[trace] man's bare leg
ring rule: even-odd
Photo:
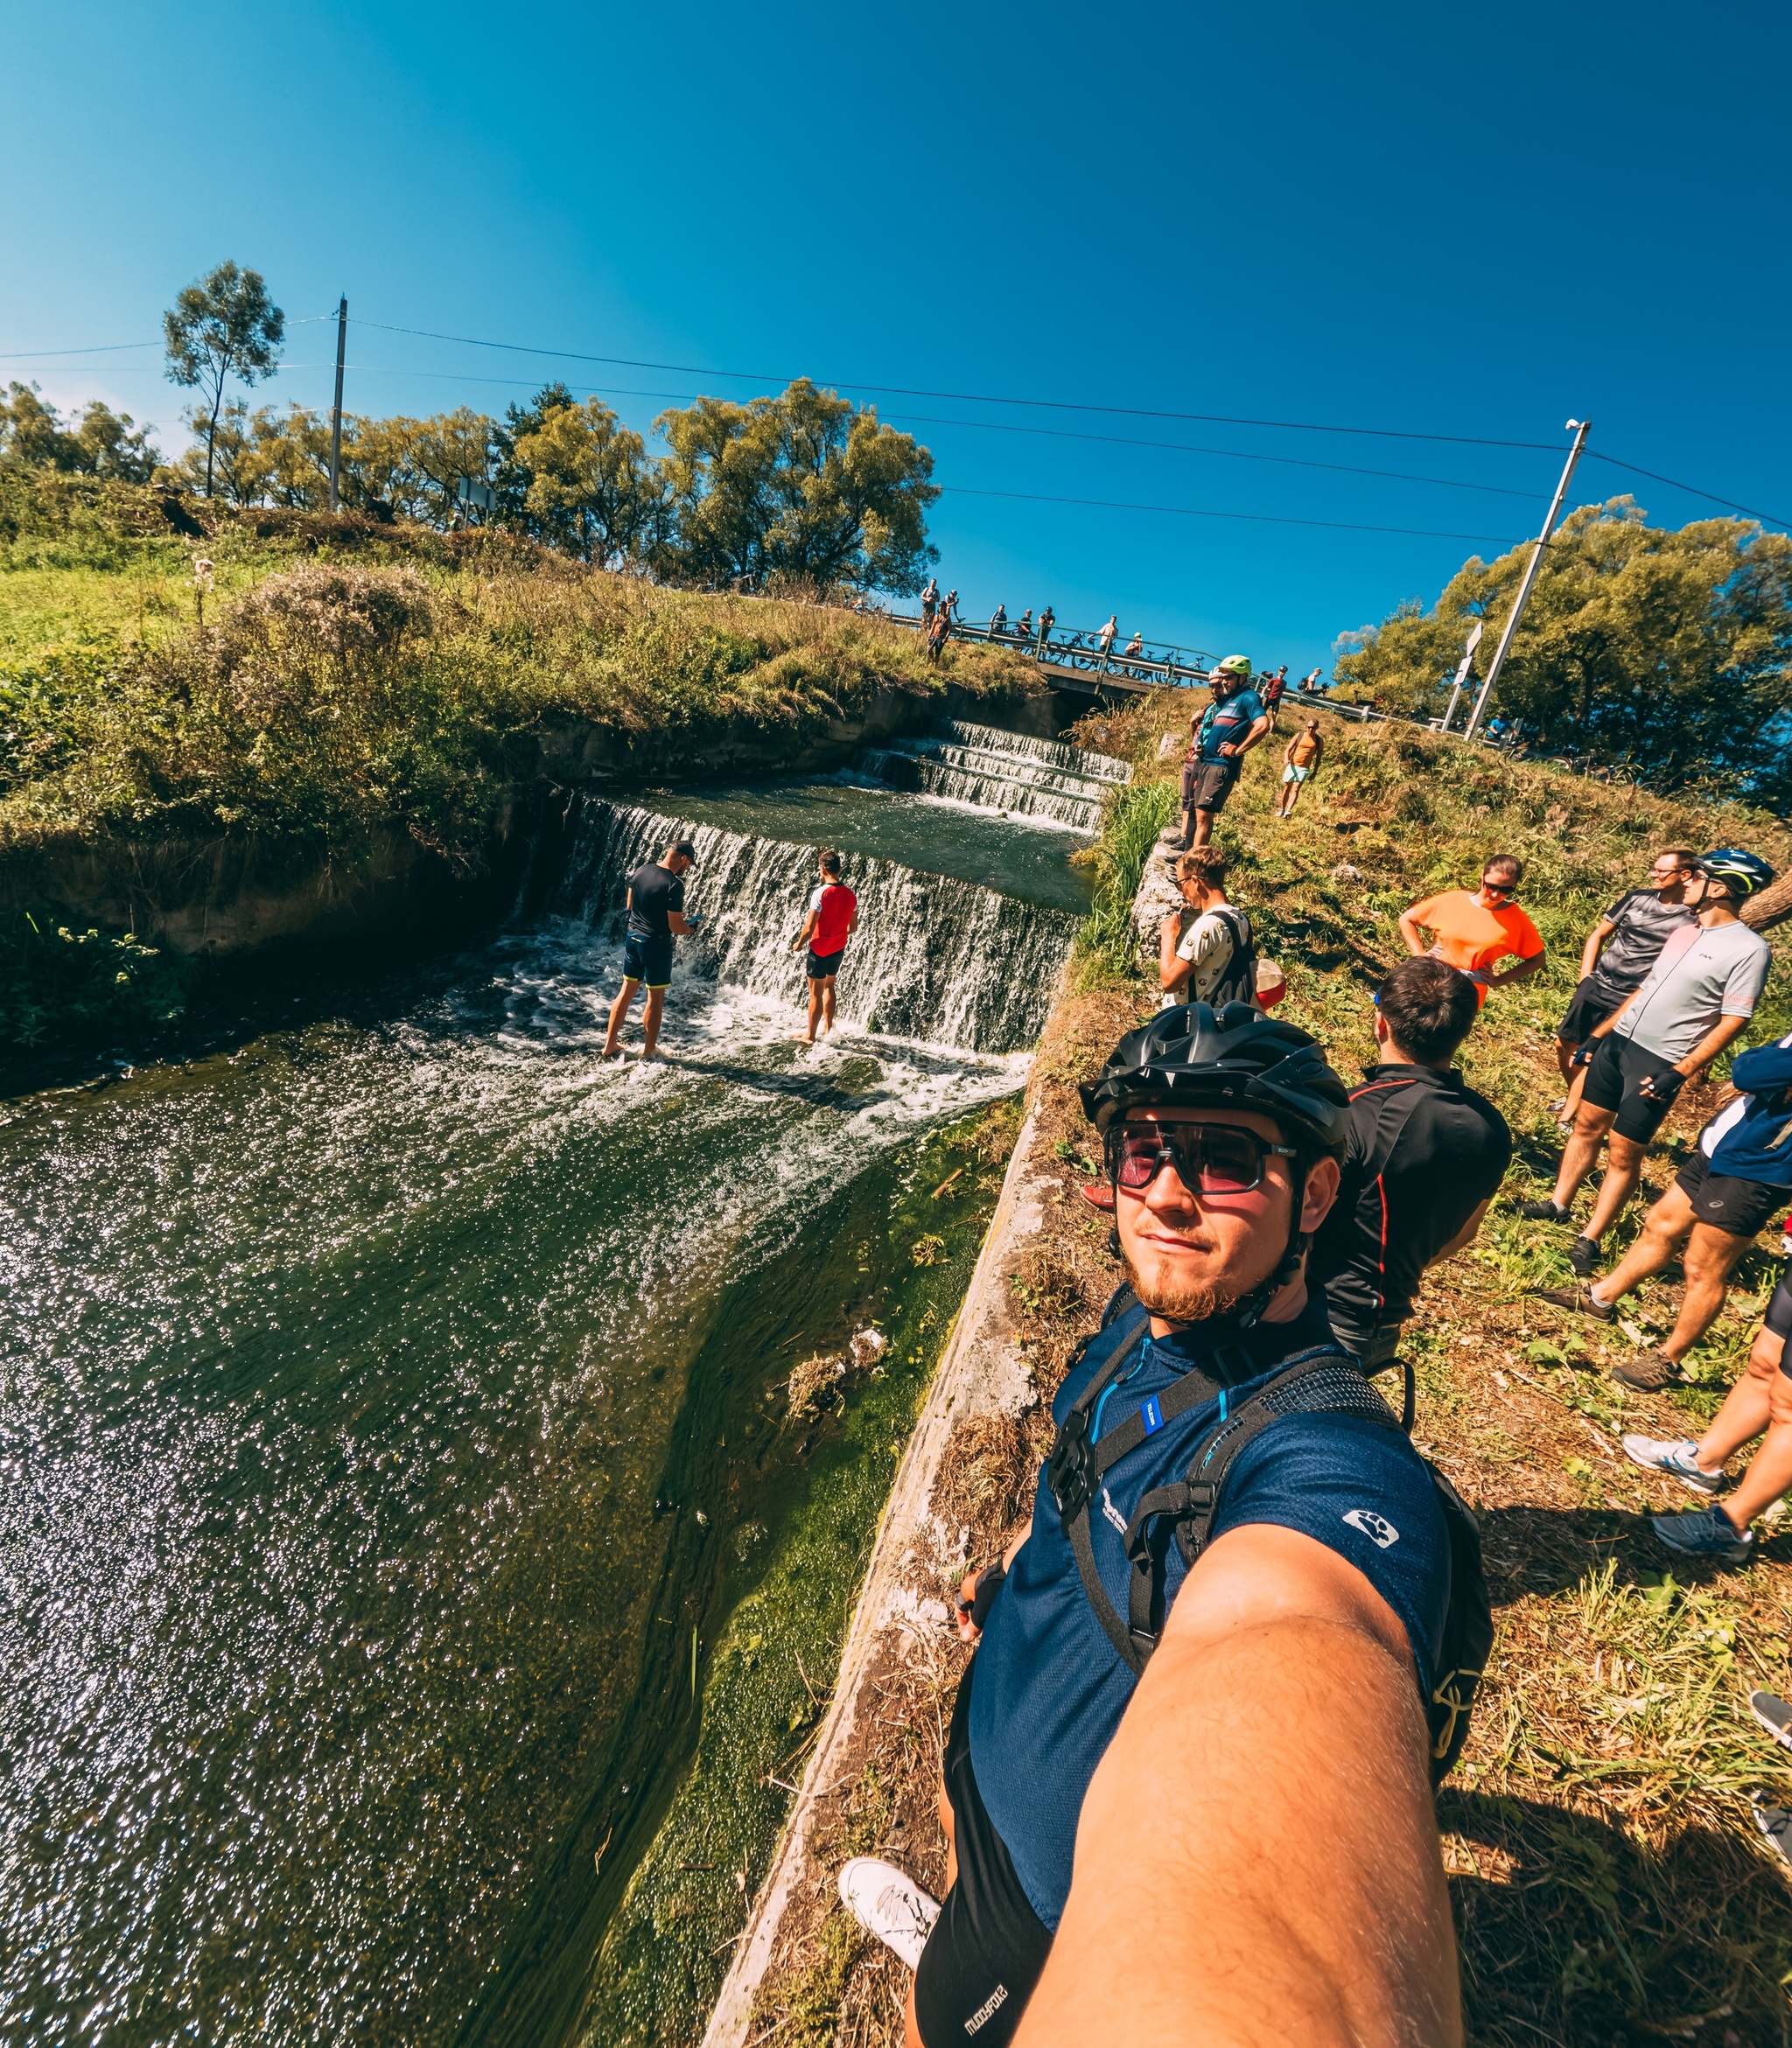
[[[824,1035],[830,1035],[834,1028],[836,1017],[836,977],[830,975],[823,980],[822,1000],[822,1029]]]
[[[822,1014],[822,982],[811,977],[808,982],[807,1014],[806,1031],[800,1042],[811,1045],[816,1043],[817,1027]]]
[[[1582,1106],[1566,1145],[1552,1197],[1558,1209],[1569,1207],[1596,1161],[1600,1149],[1611,1129],[1616,1112]]]
[[[1765,1441],[1731,1496],[1721,1505],[1740,1534],[1754,1518],[1792,1489],[1792,1383],[1775,1364],[1768,1377],[1768,1425]],[[1779,1342],[1765,1332],[1757,1342],[1757,1352],[1764,1342]],[[1756,1376],[1755,1357],[1751,1354],[1750,1378]],[[1700,1447],[1700,1462],[1704,1463],[1704,1445]]]
[[[603,1056],[606,1060],[615,1053],[622,1031],[640,982],[625,977],[620,991],[611,1006]]]
[[[1724,1305],[1730,1276],[1751,1240],[1700,1221],[1693,1225],[1684,1257],[1685,1287],[1675,1328],[1660,1348],[1678,1365],[1715,1322]]]
[[[1192,847],[1198,849],[1209,844],[1215,813],[1209,808],[1196,808],[1194,813],[1194,828]]]
[[[1648,1278],[1662,1271],[1681,1250],[1696,1222],[1689,1199],[1676,1184],[1650,1209],[1639,1235],[1611,1273],[1593,1284],[1591,1291],[1600,1303],[1613,1304]]]
[[[1606,1171],[1602,1178],[1591,1217],[1581,1234],[1597,1242],[1617,1220],[1640,1184],[1642,1165],[1647,1155],[1647,1145],[1614,1133],[1609,1136]]]
[[[651,1059],[656,1057],[656,1049],[663,1010],[666,990],[662,987],[649,989],[643,1020],[644,1042],[643,1059]]]

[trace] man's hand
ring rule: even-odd
[[[1688,1078],[1674,1067],[1662,1073],[1647,1075],[1639,1085],[1638,1093],[1654,1101],[1671,1104],[1677,1097]]]

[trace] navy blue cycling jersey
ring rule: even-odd
[[[1124,1713],[1137,1681],[1110,1641],[1088,1601],[1042,1471],[1030,1536],[992,1604],[978,1652],[970,1718],[970,1758],[977,1788],[1036,1913],[1055,1930],[1069,1891],[1076,1826],[1087,1787]],[[1248,1524],[1273,1524],[1311,1536],[1361,1569],[1405,1625],[1421,1688],[1428,1688],[1449,1601],[1448,1538],[1426,1467],[1399,1431],[1346,1415],[1296,1413],[1278,1417],[1236,1455],[1212,1535]],[[1139,1499],[1151,1488],[1179,1480],[1222,1414],[1219,1396],[1164,1424],[1111,1469],[1091,1505],[1088,1520],[1097,1569],[1117,1615],[1126,1615],[1128,1570],[1121,1534]],[[1135,1360],[1090,1419],[1096,1439],[1211,1354],[1214,1339],[1200,1327],[1136,1346]],[[1295,1321],[1258,1325],[1242,1339],[1260,1373],[1228,1388],[1224,1400],[1234,1409],[1286,1360],[1332,1340],[1322,1303],[1313,1297]],[[1125,1338],[1118,1324],[1092,1344],[1053,1403],[1057,1422]],[[1166,1602],[1172,1601],[1186,1572],[1172,1543],[1167,1557]]]
[[[1199,759],[1207,765],[1236,760],[1237,757],[1220,754],[1221,744],[1239,744],[1246,737],[1253,723],[1267,715],[1264,705],[1254,689],[1246,688],[1211,704],[1205,714],[1196,739]]]

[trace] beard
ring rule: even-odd
[[[1130,1283],[1138,1302],[1152,1314],[1174,1323],[1190,1325],[1229,1314],[1242,1297],[1236,1289],[1179,1282],[1163,1270],[1161,1262],[1156,1280],[1148,1283],[1129,1253],[1122,1255]]]

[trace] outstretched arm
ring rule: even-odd
[[[1070,1897],[1045,1971],[1021,2024],[1015,2048],[1077,2048],[1116,2038],[1116,1999],[1123,2001],[1127,2048],[1248,2048],[1280,2041],[1312,2048],[1460,2048],[1462,2035],[1454,1941],[1425,1759],[1425,1733],[1409,1648],[1399,1620],[1361,1572],[1309,1537],[1277,1527],[1251,1525],[1221,1537],[1192,1574],[1082,1805]]]

